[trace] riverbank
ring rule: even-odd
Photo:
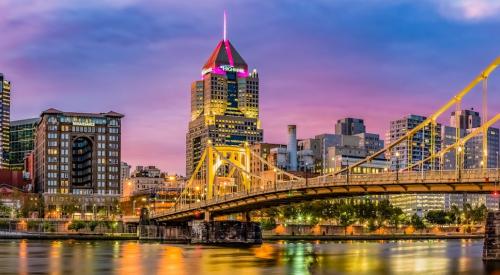
[[[308,240],[333,240],[345,241],[354,240],[370,240],[374,241],[381,240],[421,240],[444,239],[480,239],[484,238],[484,234],[452,234],[448,235],[426,234],[409,234],[405,235],[401,234],[387,235],[380,235],[375,234],[371,235],[263,235],[263,241],[276,241],[285,240],[289,241]],[[71,239],[80,240],[139,240],[136,234],[100,234],[78,233],[59,233],[23,232],[4,232],[0,231],[0,239],[23,239],[46,240],[67,240]],[[163,241],[166,243],[177,243],[180,241]]]
[[[45,240],[67,240],[71,239],[80,240],[137,240],[139,239],[136,234],[100,234],[78,233],[60,233],[38,232],[4,232],[0,231],[0,239],[22,239]]]
[[[346,240],[344,241],[353,240],[374,240],[372,241],[381,240],[416,240],[439,239],[480,239],[484,238],[484,234],[458,234],[448,235],[426,234],[409,234],[405,235],[401,234],[396,234],[392,235],[263,235],[263,241],[294,240]]]

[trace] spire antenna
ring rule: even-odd
[[[224,18],[223,29],[223,38],[225,42],[227,39],[227,19],[226,12],[224,9],[224,15],[223,20]]]

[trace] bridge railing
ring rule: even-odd
[[[304,179],[282,180],[278,180],[274,182],[264,182],[260,184],[252,186],[249,189],[214,197],[205,201],[189,203],[182,205],[177,205],[173,208],[161,212],[157,212],[154,216],[163,215],[167,215],[188,210],[199,209],[211,205],[267,193],[271,194],[277,192],[290,191],[325,186],[351,186],[374,184],[396,184],[421,183],[428,184],[439,183],[456,184],[461,182],[465,183],[470,182],[499,182],[500,178],[500,173],[499,169],[493,168],[488,169],[465,169],[460,171],[452,170],[446,170],[424,171],[424,173],[417,171],[393,172],[373,174],[350,174],[334,175],[326,177],[320,177]]]

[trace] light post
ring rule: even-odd
[[[306,188],[308,185],[308,177],[309,167],[309,163],[305,163],[305,177],[306,181],[305,184],[306,182]]]
[[[458,153],[456,157],[458,158],[457,164],[458,164],[458,180],[459,182],[461,178],[461,174],[462,158],[462,147],[460,146],[458,146],[457,151]]]
[[[274,175],[274,185],[276,191],[277,189],[277,169],[275,168],[273,169]]]
[[[134,198],[132,205],[132,215],[135,215],[135,211],[136,201]]]
[[[497,168],[496,166],[497,170],[497,183],[500,183],[500,175],[499,164],[500,160],[499,155],[499,151],[496,152],[497,158],[497,166],[496,164]]]
[[[400,153],[398,152],[395,153],[396,159],[396,181],[398,184],[399,180],[399,159]]]
[[[349,160],[347,157],[346,161],[347,165],[347,170],[346,183],[349,184],[349,177],[350,171],[349,164]]]
[[[93,219],[96,220],[96,213],[95,208],[96,210],[96,204],[94,203],[92,208],[93,210]]]

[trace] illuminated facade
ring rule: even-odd
[[[423,130],[416,133],[411,139],[396,146],[391,155],[388,155],[391,161],[391,170],[399,170],[411,164],[426,158],[433,152],[437,152],[441,150],[441,125],[437,123],[433,126],[426,126]],[[427,211],[434,210],[443,210],[445,207],[445,194],[428,194],[424,193],[418,194],[401,194],[389,196],[391,203],[396,206],[401,208],[405,213],[410,215],[415,213],[420,216],[424,216]],[[426,117],[418,115],[409,115],[397,120],[391,121],[390,126],[389,139],[389,143],[393,142],[403,136],[409,131],[424,121]],[[427,163],[422,166],[424,170],[439,170],[439,161],[433,166]],[[420,171],[421,166],[413,168]]]
[[[251,144],[261,142],[263,138],[263,131],[260,124],[259,115],[259,79],[256,69],[249,73],[247,64],[228,39],[224,36],[215,49],[202,69],[202,80],[196,81],[191,85],[191,119],[186,137],[186,173],[188,178],[194,170],[205,148],[205,144],[209,140],[216,145],[239,145],[246,142]]]
[[[83,215],[94,212],[87,207],[104,207],[106,211],[110,211],[120,194],[121,133],[121,119],[123,115],[113,112],[96,114],[92,113],[80,113],[64,112],[54,109],[50,109],[42,112],[37,129],[35,143],[35,182],[36,190],[44,195],[47,214],[56,211],[63,211],[63,205],[69,201],[76,201],[84,206],[81,210]]]
[[[11,121],[10,126],[10,149],[9,156],[10,168],[14,170],[22,170],[24,167],[24,159],[33,151],[34,147],[34,142],[35,138],[36,128],[39,118],[33,118],[29,119]]]
[[[1,122],[0,129],[0,167],[5,168],[9,167],[10,136],[10,101],[11,87],[11,83],[5,79],[3,74],[0,73],[0,124]]]

